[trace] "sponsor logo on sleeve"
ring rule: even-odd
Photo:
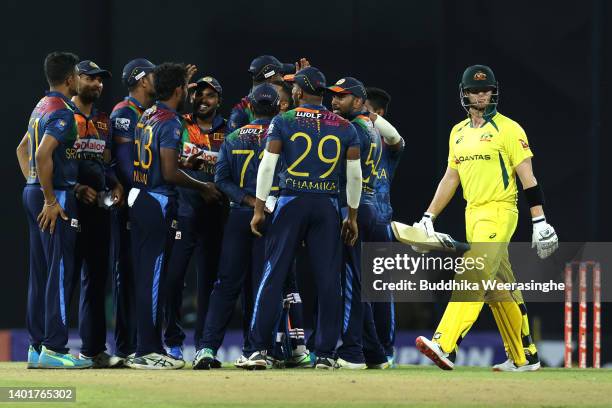
[[[130,119],[126,118],[116,118],[114,122],[114,127],[119,130],[123,130],[125,131],[129,130],[130,124],[131,123]]]
[[[522,139],[519,139],[519,143],[520,142],[523,149],[526,150],[530,149],[530,147],[526,141]]]

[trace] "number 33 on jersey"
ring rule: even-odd
[[[134,164],[134,186],[152,192],[168,195],[173,195],[175,191],[173,185],[168,184],[164,181],[161,167],[160,152],[161,148],[179,149],[179,143],[183,125],[179,115],[162,103],[159,102],[143,114],[136,128],[134,141],[135,145]]]

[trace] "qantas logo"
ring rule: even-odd
[[[460,156],[456,159],[460,162],[468,161],[485,160],[491,160],[491,156],[487,154],[484,155],[480,154],[473,154],[475,155]]]
[[[523,148],[524,149],[526,150],[530,148],[528,144],[525,140],[521,139],[519,139],[519,141],[521,144]]]

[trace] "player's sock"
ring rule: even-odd
[[[458,339],[463,337],[469,330],[477,318],[483,305],[483,302],[449,302],[441,320],[432,339],[439,344],[444,352],[449,353],[454,352]]]
[[[527,363],[525,352],[523,348],[523,342],[521,332],[523,321],[521,310],[516,302],[491,302],[489,305],[492,311],[503,341],[507,349],[507,353],[510,359],[512,359],[516,366],[521,366]]]

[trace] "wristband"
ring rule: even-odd
[[[540,205],[544,205],[545,201],[544,197],[543,192],[539,184],[531,187],[524,190],[527,201],[530,208]]]

